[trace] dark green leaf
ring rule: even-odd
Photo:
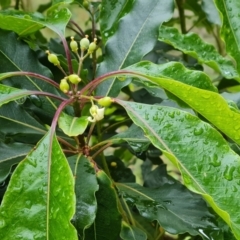
[[[213,208],[217,214],[221,216],[233,230],[235,237],[240,238],[239,218],[238,216],[239,202],[236,193],[239,189],[240,169],[239,163],[240,157],[233,152],[225,140],[218,131],[213,128],[208,124],[200,120],[196,117],[188,113],[171,108],[126,102],[117,100],[126,110],[133,121],[144,130],[145,134],[157,148],[161,149],[168,158],[178,167],[182,174],[186,186],[192,190],[202,195]]]
[[[96,193],[97,203],[98,205],[96,219],[91,228],[86,230],[86,235],[85,240],[109,240],[118,239],[120,233],[121,227],[121,216],[118,209],[117,198],[116,192],[111,181],[105,173],[101,169],[97,173],[97,178],[99,186],[99,190]],[[111,231],[109,234],[109,229]]]
[[[22,108],[20,104],[18,104],[15,102],[11,102],[11,103],[4,105],[0,108],[0,125],[5,127],[1,128],[1,132],[5,134],[8,137],[14,138],[16,141],[23,142],[33,143],[35,144],[46,132],[46,128],[37,121]]]
[[[123,132],[116,135],[111,138],[114,142],[119,143],[126,141],[132,149],[136,152],[141,152],[145,151],[148,147],[150,143],[149,141],[144,135],[143,131],[137,126],[133,124],[128,130]]]
[[[197,34],[193,33],[189,33],[185,35],[179,33],[177,29],[172,27],[161,26],[159,29],[159,40],[170,44],[176,48],[189,55],[197,59],[201,63],[205,63],[205,64],[219,72],[225,77],[229,79],[234,78],[240,81],[240,78],[238,73],[234,66],[234,64],[229,60],[221,56],[212,45],[205,43]]]
[[[98,76],[99,76],[110,71],[121,69],[142,60],[143,56],[152,50],[156,42],[156,36],[159,25],[168,20],[173,14],[173,0],[153,0],[151,1],[139,0],[134,2],[131,12],[122,18],[119,23],[118,28],[113,36],[109,38],[106,44],[106,53],[105,60],[100,65],[98,69]],[[104,95],[117,96],[121,88],[127,84],[124,82],[120,82],[115,79],[111,79],[100,84],[97,90],[97,95]]]
[[[32,146],[30,145],[19,143],[15,143],[7,144],[0,142],[0,183],[4,181],[8,175],[12,166],[13,165],[24,159],[24,158],[32,148]]]
[[[1,228],[0,235],[2,240],[17,239],[66,239],[77,240],[77,234],[75,229],[70,223],[75,207],[73,176],[59,144],[55,136],[52,138],[51,132],[48,132],[43,139],[39,142],[37,146],[17,167],[10,181],[7,191],[4,196],[0,210],[0,223]]]
[[[93,163],[88,159],[83,156],[80,155],[69,158],[70,164],[74,175],[76,180],[75,181],[76,205],[76,212],[74,217],[73,222],[78,232],[81,237],[81,239],[85,239],[85,229],[89,228],[95,220],[97,208],[97,203],[95,195],[96,192],[99,188]]]
[[[178,187],[172,184],[166,184],[161,187],[153,189],[141,187],[140,185],[134,184],[124,184],[116,183],[123,197],[130,207],[136,206],[142,216],[151,222],[157,220],[164,229],[170,233],[177,234],[188,232],[192,235],[201,235],[201,231],[210,228],[214,229],[216,226],[210,221],[214,218],[209,212],[205,203],[200,196],[192,193],[182,186],[178,185]]]
[[[143,231],[138,228],[134,226],[130,226],[130,225],[123,221],[122,224],[121,234],[120,235],[121,239],[126,240],[147,240],[147,236]]]
[[[119,20],[125,15],[130,12],[133,6],[134,2],[133,0],[118,0],[117,4],[112,4],[112,0],[103,0],[102,3],[101,11],[100,16],[100,21],[101,35],[104,42],[104,43],[116,32],[118,28]]]
[[[51,72],[45,67],[38,62],[37,56],[35,52],[29,49],[28,45],[23,42],[19,40],[16,34],[1,30],[0,31],[0,72],[2,73],[18,71],[26,71],[38,73],[44,76],[51,78]],[[14,77],[1,81],[6,85],[24,90],[25,89],[30,90],[34,90],[48,92],[59,95],[56,89],[51,85],[47,83],[42,80],[31,77],[25,76],[21,76],[17,77]],[[55,112],[56,107],[53,101],[49,98],[41,97],[42,107],[46,113],[52,116]],[[7,42],[9,47],[4,44]]]

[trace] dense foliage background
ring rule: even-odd
[[[225,240],[240,239],[239,197],[240,185],[240,110],[239,82],[240,78],[240,2],[236,0],[104,0],[100,1],[80,0],[63,0],[41,1],[19,0],[14,1],[0,0],[0,23],[0,234],[0,239],[36,239],[134,240],[190,239]]]

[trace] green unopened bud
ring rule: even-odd
[[[89,4],[88,0],[84,0],[83,3],[84,8],[88,9],[89,8]]]
[[[69,81],[74,84],[78,84],[81,80],[77,74],[72,74],[68,76]]]
[[[61,91],[65,92],[63,93],[68,93],[69,89],[69,85],[66,79],[64,79],[66,78],[62,79],[60,83],[60,87]]]
[[[73,52],[77,52],[78,50],[78,45],[76,41],[75,42],[74,37],[71,37],[71,40],[70,45],[71,49]]]
[[[57,56],[55,54],[51,54],[47,49],[46,53],[48,54],[48,61],[54,64],[55,66],[60,65],[60,63]]]
[[[81,39],[80,44],[81,50],[87,50],[90,44],[90,42],[88,38],[88,35],[86,35],[85,38]]]
[[[98,104],[104,107],[107,107],[111,105],[112,101],[113,100],[109,97],[106,97],[102,98],[98,100]]]
[[[96,42],[97,42],[97,38],[94,38],[94,42],[90,43],[88,51],[90,54],[94,52],[95,51],[97,47]]]

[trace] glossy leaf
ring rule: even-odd
[[[96,193],[97,203],[98,204],[97,213],[95,221],[92,226],[92,227],[86,230],[86,235],[85,240],[101,240],[103,239],[108,240],[118,239],[120,233],[121,227],[121,216],[118,209],[116,190],[115,190],[111,181],[108,177],[104,171],[100,170],[97,173],[97,180],[99,185],[99,189]],[[109,234],[109,229],[111,229],[111,234]]]
[[[74,212],[75,207],[74,188],[73,177],[65,157],[55,136],[52,139],[51,132],[48,132],[42,140],[38,144],[35,150],[31,151],[27,157],[18,165],[10,181],[7,191],[4,196],[0,210],[0,223],[1,228],[0,235],[2,240],[15,239],[73,239],[77,239],[76,231],[70,222]]]
[[[230,1],[220,0],[214,0],[216,5],[220,12],[222,23],[221,32],[221,36],[225,42],[226,44],[226,49],[228,53],[229,54],[235,59],[237,67],[238,72],[240,75],[240,63],[239,65],[240,59],[240,25],[239,18],[240,6],[240,2],[237,0]]]
[[[189,33],[184,35],[178,32],[177,28],[162,26],[159,29],[159,40],[167,43],[171,45],[185,53],[197,59],[200,63],[204,63],[215,70],[221,73],[224,77],[229,79],[234,78],[240,81],[240,78],[238,73],[234,66],[234,64],[229,60],[221,56],[212,45],[205,43],[197,34],[193,33]]]
[[[145,75],[151,77],[159,77],[173,79],[186,84],[194,86],[199,88],[217,92],[217,88],[213,85],[211,80],[208,75],[200,71],[196,71],[190,70],[184,67],[181,63],[175,62],[171,62],[164,64],[155,64],[147,61],[143,61],[138,63],[137,63],[126,68],[126,70],[129,70],[137,72]],[[149,85],[149,82],[144,81],[140,81],[145,85]]]
[[[69,10],[65,8],[59,8],[59,3],[52,8],[52,9],[48,11],[48,15],[46,19],[46,17],[39,13],[33,13],[33,14],[26,12],[12,10],[8,10],[0,11],[0,28],[2,29],[14,31],[16,33],[21,36],[29,35],[45,27],[47,27],[59,34],[64,34],[66,26],[71,17],[71,14]]]
[[[123,221],[122,223],[122,227],[120,235],[121,239],[126,240],[147,240],[147,236],[143,231],[138,228],[134,226],[130,226],[130,225]]]
[[[99,66],[97,75],[99,76],[110,71],[121,69],[142,60],[143,56],[152,50],[156,42],[156,34],[157,34],[159,25],[168,20],[173,15],[173,8],[174,0],[153,0],[151,1],[139,0],[134,2],[131,12],[122,18],[119,23],[118,28],[113,36],[109,38],[106,44],[106,55],[104,61]],[[111,79],[104,82],[98,86],[97,94],[104,96],[104,95],[117,96],[122,87],[127,84],[124,82],[120,82],[115,79]]]
[[[58,120],[59,127],[61,128],[66,135],[71,136],[77,136],[84,133],[88,125],[88,123],[87,116],[77,117],[73,117],[62,112]]]
[[[101,33],[104,43],[116,32],[118,28],[119,21],[125,14],[130,12],[134,4],[134,0],[120,0],[115,4],[111,4],[112,0],[103,0],[102,3],[101,11],[100,16],[100,23]]]
[[[76,205],[76,212],[74,217],[73,222],[78,232],[81,237],[81,239],[85,239],[85,229],[89,228],[95,220],[97,209],[97,201],[95,195],[99,188],[93,163],[88,159],[82,155],[78,155],[70,158],[69,159],[70,164],[72,168],[73,173],[75,177],[75,183]]]
[[[125,200],[131,208],[135,205],[143,217],[148,219],[151,222],[156,219],[163,228],[170,233],[177,234],[188,232],[192,235],[201,235],[199,228],[203,231],[209,228],[215,229],[217,227],[211,222],[214,218],[209,212],[205,203],[200,196],[187,191],[183,186],[170,184],[166,184],[161,187],[155,188],[145,188],[134,183],[118,184],[117,185]]]
[[[240,157],[234,152],[231,149],[225,140],[218,131],[213,128],[208,124],[200,120],[196,117],[188,113],[171,108],[126,102],[117,100],[126,110],[129,116],[135,124],[141,127],[154,146],[162,150],[167,157],[178,167],[182,174],[185,185],[192,190],[202,195],[213,208],[226,222],[232,229],[235,236],[240,239],[240,232],[238,212],[239,206],[238,198],[236,193],[239,189],[240,167]],[[196,92],[192,92],[195,96]]]
[[[4,181],[8,175],[12,166],[13,165],[24,159],[24,158],[32,148],[32,146],[30,145],[18,143],[7,144],[0,142],[0,183]]]

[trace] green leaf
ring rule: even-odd
[[[0,108],[0,125],[5,127],[0,129],[0,131],[5,134],[6,137],[9,137],[19,142],[35,143],[40,140],[40,139],[46,132],[46,128],[43,126],[24,110],[21,106],[21,105],[15,102],[11,102],[11,103],[4,105]]]
[[[29,49],[27,44],[18,39],[17,35],[11,32],[0,30],[0,72],[3,73],[18,71],[27,71],[37,73],[50,78],[52,77],[51,71],[39,63],[38,58],[35,52]],[[60,95],[54,87],[48,83],[42,80],[27,76],[19,76],[3,80],[2,83],[6,85],[24,90],[24,89],[42,91],[52,93],[56,95]],[[41,97],[40,99],[42,103],[42,108],[49,116],[53,116],[55,112],[56,107],[54,103],[51,99],[45,97]],[[5,47],[6,41],[12,47]],[[16,56],[16,52],[18,53]]]
[[[100,170],[97,173],[97,180],[99,185],[99,189],[96,193],[97,203],[98,205],[96,218],[91,228],[87,229],[85,237],[86,240],[109,240],[118,239],[120,233],[121,227],[121,216],[119,212],[117,203],[118,199],[116,192],[113,185],[111,181],[105,173],[104,171]],[[109,235],[109,229],[112,232]]]
[[[103,0],[100,15],[100,23],[101,35],[104,42],[104,43],[116,32],[118,28],[119,21],[125,14],[130,12],[133,6],[134,2],[133,0],[118,0],[118,4],[111,4],[112,0]]]
[[[8,103],[8,102],[20,99],[25,97],[26,96],[33,94],[33,92],[32,91],[24,90],[19,89],[10,87],[5,85],[0,84],[0,107],[4,104]]]
[[[121,239],[126,240],[147,240],[147,236],[143,231],[138,228],[134,226],[131,226],[127,223],[123,221],[122,222],[122,227],[120,235]]]
[[[161,187],[151,189],[142,187],[134,183],[128,183],[124,184],[116,183],[123,197],[131,209],[136,206],[142,216],[151,222],[157,220],[162,227],[168,232],[174,234],[181,234],[188,231],[192,235],[201,235],[199,228],[203,231],[209,228],[216,228],[215,224],[212,223],[213,215],[210,214],[205,203],[200,196],[192,193],[182,186],[180,185],[166,184]],[[204,222],[203,219],[207,219]]]
[[[74,175],[76,180],[75,181],[76,205],[76,212],[74,217],[73,222],[78,232],[81,237],[81,239],[85,239],[85,233],[84,235],[85,230],[91,226],[95,219],[97,210],[97,201],[95,195],[96,192],[99,188],[93,163],[88,159],[81,155],[77,155],[79,156],[74,156],[68,159],[70,163]]]
[[[52,0],[52,5],[59,4],[69,4],[73,2],[75,0]]]
[[[71,12],[66,8],[62,8],[61,4],[57,4],[50,8],[48,12],[47,18],[39,13],[30,13],[21,11],[13,10],[4,10],[0,11],[0,27],[1,29],[13,31],[19,35],[22,36],[28,35],[36,32],[41,29],[45,27],[49,28],[58,34],[64,35],[66,26],[71,17]]]
[[[117,143],[126,142],[127,142],[132,149],[136,152],[141,152],[145,151],[148,147],[150,143],[148,139],[145,137],[143,132],[140,128],[133,124],[128,130],[120,133],[116,135],[109,139]]]
[[[151,77],[159,77],[173,79],[186,84],[194,86],[199,88],[217,92],[217,88],[213,85],[211,80],[208,75],[207,75],[203,72],[199,71],[195,71],[185,68],[183,64],[176,62],[171,62],[164,64],[155,64],[147,61],[144,61],[137,63],[126,68],[124,69],[134,71],[145,75]],[[144,81],[140,81],[146,85],[149,85],[149,82]]]
[[[240,180],[240,158],[236,153],[232,151],[227,143],[220,133],[207,123],[203,122],[196,117],[188,113],[171,108],[126,102],[117,100],[126,110],[129,116],[135,124],[141,127],[154,146],[162,150],[167,157],[178,167],[182,174],[183,179],[186,186],[195,192],[201,194],[212,207],[226,222],[231,228],[237,239],[240,239],[240,230],[239,226],[240,222],[238,215],[239,203],[237,192],[239,188]],[[194,96],[199,93],[191,92]],[[178,86],[178,92],[182,88]]]
[[[32,146],[30,145],[19,143],[15,143],[7,144],[0,142],[0,183],[4,181],[8,175],[12,166],[22,160],[28,153],[32,148]]]
[[[113,36],[109,38],[106,44],[106,54],[105,59],[99,66],[97,75],[99,76],[110,71],[121,69],[137,62],[141,60],[146,54],[152,50],[156,42],[156,34],[157,34],[159,25],[171,18],[173,12],[174,4],[174,0],[153,0],[151,1],[139,0],[134,2],[131,12],[122,18],[119,23],[118,28]],[[105,96],[103,95],[117,96],[121,88],[127,84],[124,82],[120,82],[115,79],[111,79],[104,82],[98,86],[97,95]]]
[[[234,78],[240,82],[240,78],[238,73],[234,66],[234,64],[229,60],[221,56],[212,45],[205,43],[197,34],[193,33],[189,33],[184,35],[178,32],[177,28],[162,26],[159,29],[159,40],[169,44],[180,50],[185,53],[197,59],[200,63],[204,63],[215,70],[219,72],[226,78],[230,79]]]
[[[240,59],[240,25],[239,18],[240,6],[240,2],[237,0],[230,1],[220,0],[214,0],[217,7],[219,9],[222,22],[221,32],[221,36],[225,42],[226,44],[226,49],[229,55],[230,55],[235,59],[237,67],[238,73],[240,73],[240,63],[239,65]]]
[[[62,112],[58,120],[59,127],[61,128],[66,135],[71,136],[77,136],[84,133],[88,125],[88,123],[87,116],[77,117],[73,117]]]
[[[218,12],[214,3],[214,0],[203,0],[202,3],[202,9],[205,13],[208,20],[210,22],[214,24],[220,25],[221,23],[220,16]]]
[[[0,224],[1,228],[0,235],[2,240],[17,239],[70,239],[77,240],[77,233],[70,221],[73,215],[75,207],[74,186],[73,177],[65,157],[55,136],[52,137],[51,132],[48,132],[42,140],[38,144],[35,150],[31,151],[27,157],[18,165],[10,181],[7,191],[4,196],[0,210]]]

